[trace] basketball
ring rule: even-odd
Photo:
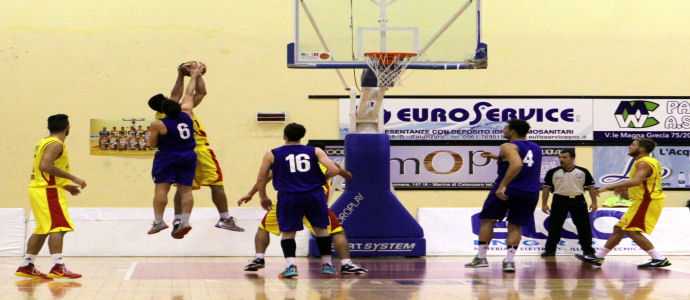
[[[206,66],[203,62],[195,61],[189,61],[179,65],[178,68],[179,72],[184,76],[190,76],[189,70],[188,67],[194,63],[196,62],[202,65],[202,75],[205,75],[207,71],[207,67]]]

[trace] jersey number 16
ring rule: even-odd
[[[290,173],[294,173],[298,172],[303,173],[310,171],[311,165],[310,160],[310,156],[307,154],[290,154],[284,159],[289,162],[290,168]]]

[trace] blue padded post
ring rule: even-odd
[[[331,207],[343,224],[350,244],[351,254],[355,256],[425,256],[426,248],[423,230],[413,217],[400,202],[392,192],[390,178],[390,142],[387,134],[350,134],[345,138],[346,168],[353,173],[353,180],[346,185],[346,190]],[[316,255],[318,251],[312,241],[310,248],[310,254]]]

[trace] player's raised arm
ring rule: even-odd
[[[315,148],[315,154],[319,160],[319,162],[327,168],[326,177],[332,177],[336,175],[339,175],[340,171],[340,169],[327,155],[323,150],[319,148]]]
[[[63,151],[63,146],[58,143],[49,143],[46,147],[39,166],[41,172],[47,173],[53,176],[58,177],[64,178],[68,179],[81,187],[82,189],[86,187],[86,182],[70,173],[54,166],[55,160],[59,158]]]
[[[170,98],[171,100],[179,102],[183,94],[184,82],[184,78],[186,70],[185,69],[185,63],[178,65],[177,74],[177,78],[175,83],[171,91]]]
[[[190,73],[191,78],[187,85],[186,89],[181,101],[180,100],[181,111],[185,112],[191,115],[193,111],[194,105],[194,97],[196,85],[198,80],[201,75],[201,71],[200,64],[196,62],[189,64],[188,68]]]
[[[523,164],[518,151],[517,146],[511,143],[505,143],[500,146],[500,156],[509,163],[508,169],[507,169],[504,177],[500,183],[497,189],[496,194],[499,198],[503,200],[507,200],[506,191],[508,186],[512,181],[520,172],[522,168]]]
[[[205,82],[204,77],[203,79],[203,74],[205,74],[206,66],[202,63],[200,63],[201,71],[202,76],[201,76],[197,79],[194,96],[194,107],[197,107],[201,102],[203,100],[207,93]]]

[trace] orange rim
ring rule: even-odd
[[[363,54],[370,59],[378,60],[381,64],[388,65],[410,58],[417,56],[417,53],[413,52],[368,52]]]

